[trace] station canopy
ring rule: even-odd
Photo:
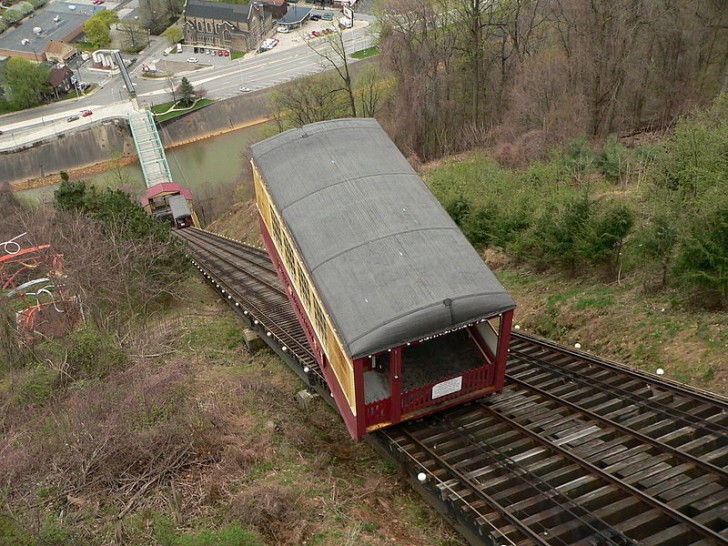
[[[302,25],[306,18],[308,18],[312,11],[311,8],[302,7],[289,5],[285,16],[281,18],[276,23],[283,26],[296,27]]]
[[[351,357],[356,358],[374,354],[405,343],[420,340],[515,308],[515,303],[375,119],[358,118],[320,122],[282,133],[251,146],[253,160],[302,258],[328,314]]]

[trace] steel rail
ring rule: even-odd
[[[317,362],[313,354],[304,343],[289,334],[286,328],[276,328],[277,324],[277,320],[258,304],[250,300],[248,296],[242,293],[208,268],[198,264],[201,270],[204,270],[209,277],[214,278],[215,283],[223,287],[223,293],[234,295],[249,307],[248,311],[269,331],[280,331],[277,337],[282,340],[285,339],[285,344],[288,349],[294,351],[302,362],[310,358],[313,363]],[[277,287],[273,288],[267,283],[254,276],[247,272],[237,268],[236,271],[244,273],[247,277],[268,287],[274,289],[279,296],[283,295],[281,291]],[[209,254],[229,265],[229,262],[222,257],[208,250]],[[302,352],[306,358],[300,358]],[[201,250],[206,250],[198,248],[198,252]],[[288,301],[286,298],[285,302],[287,305]],[[197,242],[198,247],[202,246]]]
[[[619,363],[581,351],[573,350],[559,345],[541,337],[513,330],[511,334],[511,347],[513,347],[513,340],[520,340],[532,345],[545,347],[554,352],[574,357],[580,361],[587,361],[605,368],[616,370],[623,375],[652,384],[657,385],[661,388],[681,395],[690,397],[721,408],[728,412],[728,398],[692,387],[676,383],[664,378],[658,378],[654,375],[640,370],[633,369]]]
[[[543,397],[555,402],[562,406],[567,408],[573,412],[581,414],[626,434],[634,437],[644,443],[660,449],[669,453],[675,457],[718,476],[723,480],[728,480],[728,472],[725,470],[690,454],[679,450],[679,449],[609,419],[569,401],[552,394],[538,387],[531,385],[524,381],[508,375],[508,381],[530,391],[538,394]]]
[[[463,425],[458,422],[453,422],[454,429],[482,454],[493,459],[498,466],[506,470],[543,496],[547,500],[557,504],[569,514],[583,523],[586,528],[590,529],[601,538],[599,545],[604,546],[611,544],[618,546],[638,545],[638,543],[631,539],[597,516],[543,480],[525,466],[521,466],[510,457],[502,452],[500,448],[489,443],[487,439],[478,438]],[[454,421],[449,413],[443,415],[443,419],[449,422]],[[499,461],[492,455],[495,451],[503,460]],[[536,514],[526,514],[531,517]]]
[[[532,438],[541,445],[559,454],[588,471],[592,474],[601,478],[663,513],[669,517],[693,530],[698,534],[706,538],[713,540],[718,544],[725,543],[725,537],[677,510],[647,494],[635,487],[606,472],[594,464],[547,440],[537,433],[532,431],[515,420],[485,405],[480,401],[479,405],[486,411],[509,425],[513,428]]]
[[[728,427],[707,421],[682,410],[675,408],[663,403],[656,403],[652,400],[646,399],[631,391],[601,381],[572,370],[566,370],[560,367],[556,367],[533,356],[521,354],[517,351],[512,351],[510,355],[536,366],[552,374],[566,377],[577,383],[594,388],[598,386],[604,391],[610,391],[620,395],[621,399],[628,401],[641,408],[647,408],[650,412],[660,414],[674,420],[678,420],[688,425],[693,426],[714,434],[724,435],[728,434]],[[688,395],[682,393],[678,394],[688,401],[692,398]],[[716,407],[715,402],[709,405],[719,411],[721,407]],[[581,361],[588,365],[589,360],[581,357]]]
[[[490,495],[484,492],[479,488],[466,476],[461,472],[445,461],[438,453],[418,439],[408,430],[402,428],[398,431],[403,434],[416,444],[423,451],[436,461],[439,461],[442,468],[457,478],[461,484],[465,485],[474,493],[500,514],[503,518],[516,527],[526,536],[537,544],[548,546],[549,542],[545,541],[542,536],[535,532],[523,523]],[[468,502],[463,500],[466,505],[471,505]]]

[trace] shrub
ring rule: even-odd
[[[11,25],[21,20],[24,16],[20,10],[15,6],[14,6],[5,11],[3,16],[5,21]]]
[[[449,215],[458,226],[462,226],[465,219],[470,212],[471,208],[471,204],[467,198],[460,196],[461,197],[454,198],[448,201],[443,205]]]
[[[635,222],[635,213],[625,204],[602,200],[599,204],[597,213],[591,222],[587,232],[588,240],[587,257],[592,263],[605,265],[609,278],[613,279],[617,277],[621,261],[622,251],[626,239],[631,232]]]
[[[34,10],[33,6],[30,2],[26,1],[18,3],[13,7],[17,9],[22,13],[23,16],[27,16],[31,14]]]
[[[527,186],[536,187],[548,187],[559,183],[567,177],[569,173],[564,169],[565,165],[557,161],[551,161],[547,163],[541,162],[537,162],[530,165],[520,177]]]
[[[588,143],[585,138],[581,137],[570,142],[564,152],[562,159],[564,166],[571,175],[577,179],[587,173],[591,166],[594,160],[593,153]]]
[[[705,291],[710,306],[718,308],[728,304],[728,197],[721,188],[716,191],[708,193],[698,206],[699,213],[694,215],[681,236],[674,271],[677,278],[695,287]]]
[[[600,173],[613,182],[621,181],[627,172],[628,162],[628,156],[627,149],[622,145],[618,141],[615,136],[610,136],[607,140],[603,148],[597,157],[595,162],[596,166]]]
[[[42,405],[53,396],[59,383],[59,372],[40,364],[25,370],[22,374],[14,389],[16,400],[23,404]]]
[[[122,349],[109,334],[103,334],[86,327],[71,334],[68,338],[70,345],[68,353],[68,360],[72,376],[76,372],[84,377],[95,378],[101,378],[105,377],[114,370],[126,365],[127,361],[126,355]]]
[[[0,546],[31,546],[33,542],[32,538],[22,529],[18,526],[13,518],[8,514],[4,513],[0,513]]]
[[[189,264],[183,252],[183,243],[171,234],[170,226],[151,217],[125,193],[119,190],[96,191],[94,186],[87,187],[85,183],[71,183],[64,180],[55,194],[58,211],[57,224],[60,232],[54,241],[58,251],[67,254],[66,266],[69,286],[77,293],[87,294],[86,315],[100,331],[106,332],[125,327],[129,318],[139,315],[145,317],[174,296],[185,277]]]
[[[111,335],[99,332],[91,327],[85,327],[72,333],[64,338],[47,341],[37,347],[37,354],[48,362],[52,362],[54,367],[63,370],[65,377],[69,377],[73,380],[83,379],[102,378],[107,376],[113,371],[127,365],[127,356]]]
[[[717,98],[712,108],[697,112],[679,122],[672,137],[666,147],[666,153],[663,159],[656,165],[654,182],[658,189],[662,189],[675,193],[677,197],[690,199],[701,196],[715,186],[727,187],[728,181],[728,122],[728,92]]]

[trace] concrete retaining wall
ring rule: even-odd
[[[56,182],[59,171],[71,171],[118,159],[122,156],[136,157],[136,151],[126,118],[111,122],[107,121],[92,126],[87,129],[59,135],[51,140],[20,150],[0,152],[0,182],[8,182],[21,185],[27,181],[53,176]],[[161,124],[160,135],[165,148],[192,142],[248,125],[265,117],[268,111],[266,93],[253,93],[214,103],[202,109]]]

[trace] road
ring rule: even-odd
[[[0,150],[12,149],[62,133],[72,132],[100,120],[124,117],[132,110],[172,100],[170,78],[147,78],[142,70],[143,65],[170,63],[175,73],[171,79],[177,85],[183,75],[196,87],[205,87],[208,98],[223,99],[238,95],[241,85],[250,88],[253,92],[275,86],[301,76],[318,73],[331,68],[330,64],[312,49],[324,50],[328,45],[324,38],[315,38],[308,45],[302,31],[295,31],[288,34],[276,36],[282,41],[275,48],[264,53],[250,53],[238,60],[193,52],[191,46],[185,46],[183,54],[171,53],[165,56],[163,52],[170,48],[165,39],[152,37],[150,45],[141,52],[129,70],[138,93],[136,106],[126,92],[119,74],[111,75],[89,69],[88,62],[80,65],[77,69],[83,81],[98,84],[97,88],[87,95],[40,107],[0,117]],[[354,28],[344,31],[343,36],[348,54],[374,45],[374,39],[370,31],[371,16],[361,15]],[[333,23],[321,21],[306,23],[305,31],[309,38],[311,30],[318,30]],[[70,116],[80,116],[81,110],[91,110],[93,115],[68,122]],[[195,56],[199,63],[187,63],[185,59]]]

